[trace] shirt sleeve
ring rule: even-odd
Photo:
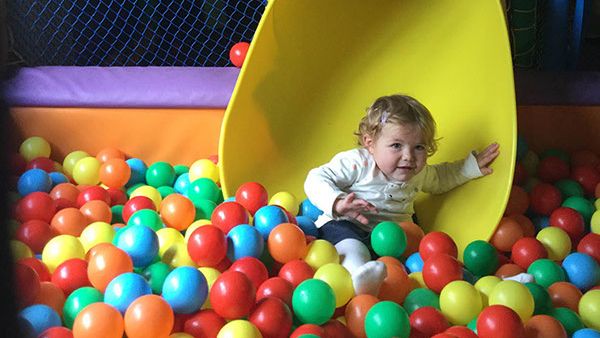
[[[304,184],[304,190],[309,200],[318,208],[331,218],[336,218],[333,211],[333,205],[336,199],[347,195],[345,188],[349,187],[358,179],[361,162],[360,154],[356,151],[351,150],[337,154],[329,162],[309,171]]]
[[[480,170],[475,157],[473,153],[470,153],[465,159],[453,162],[447,162],[434,165],[428,165],[425,169],[425,176],[422,191],[429,193],[438,194],[446,192],[471,180],[483,176]]]

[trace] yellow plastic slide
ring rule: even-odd
[[[465,157],[469,151],[480,149],[494,141],[501,143],[501,154],[493,166],[495,173],[438,196],[421,195],[416,204],[419,223],[427,231],[435,230],[447,232],[457,242],[460,252],[474,239],[489,239],[503,213],[510,190],[516,150],[516,109],[510,49],[503,10],[499,1],[445,0],[428,1],[416,0],[300,0],[270,0],[253,40],[222,124],[219,152],[224,193],[230,197],[243,182],[259,181],[272,193],[289,190],[300,200],[305,197],[302,187],[308,170],[329,160],[336,152],[357,146],[353,134],[366,107],[377,97],[397,93],[405,93],[416,97],[431,110],[438,123],[439,151],[428,163],[453,160]]]

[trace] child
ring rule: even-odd
[[[377,296],[381,284],[386,276],[385,264],[372,260],[370,249],[370,232],[381,221],[392,221],[396,222],[411,221],[414,213],[413,202],[419,191],[437,194],[446,192],[472,179],[491,174],[492,170],[489,166],[499,154],[499,145],[494,143],[485,148],[482,152],[469,154],[464,160],[428,166],[426,159],[437,151],[436,124],[428,109],[415,99],[406,95],[392,95],[378,98],[368,109],[355,134],[361,147],[339,153],[329,162],[309,172],[304,186],[307,197],[316,206],[324,212],[316,221],[320,237],[334,244],[344,266],[351,274],[356,294],[371,294]]]

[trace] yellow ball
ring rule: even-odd
[[[200,267],[199,270],[204,276],[206,278],[209,292],[213,285],[216,280],[221,274],[217,269],[210,267]],[[212,308],[210,301],[210,297],[207,297],[203,305],[202,304],[202,309]]]
[[[42,260],[46,265],[50,273],[53,273],[57,266],[69,259],[76,258],[85,259],[85,251],[83,245],[77,237],[70,235],[58,235],[50,240],[45,246],[42,252]]]
[[[33,252],[30,247],[21,241],[17,240],[10,240],[10,246],[12,257],[15,261],[25,258],[29,258],[34,256]]]
[[[427,288],[423,278],[422,273],[421,271],[415,271],[417,272],[413,272],[408,275],[409,278],[413,284],[413,289],[418,288]]]
[[[473,286],[480,292],[482,298],[483,306],[487,307],[489,303],[489,296],[498,283],[502,281],[499,277],[492,275],[488,275],[490,276],[485,276],[479,279]]]
[[[159,251],[158,253],[160,257],[163,257],[164,253],[173,245],[177,243],[183,243],[184,239],[183,235],[177,230],[173,228],[163,228],[156,231],[158,239],[159,247]]]
[[[333,244],[325,240],[321,239],[317,239],[310,243],[307,250],[307,253],[304,259],[308,265],[312,267],[315,271],[322,266],[328,263],[339,263],[339,255]]]
[[[600,203],[599,204],[600,199],[597,199],[595,203],[596,209],[599,209],[594,212],[591,218],[590,225],[592,234],[593,233],[600,234]]]
[[[229,322],[222,327],[217,336],[217,338],[238,338],[242,337],[247,338],[263,338],[260,332],[250,321],[240,319],[236,319]]]
[[[458,280],[449,283],[443,288],[440,294],[440,307],[441,311],[449,321],[451,323],[455,325],[465,325],[467,324],[480,313],[483,307],[481,295],[477,289],[466,281]]]
[[[200,178],[208,178],[212,180],[216,183],[219,183],[220,174],[219,173],[219,169],[217,165],[208,159],[201,159],[194,162],[190,167],[189,171],[189,175],[190,183]]]
[[[175,243],[168,248],[163,254],[161,261],[167,264],[172,268],[180,267],[185,266],[197,267],[196,263],[191,259],[187,250],[187,245],[183,241]]]
[[[277,193],[273,195],[269,201],[268,205],[277,205],[283,208],[293,215],[297,215],[299,210],[299,206],[298,202],[296,198],[293,194],[288,192],[283,191]]]
[[[64,172],[68,175],[72,177],[73,173],[73,169],[78,161],[82,159],[90,156],[87,152],[79,150],[67,154],[63,161],[63,164],[62,164]]]
[[[336,308],[344,305],[353,297],[355,292],[353,286],[351,275],[346,268],[339,264],[335,263],[327,263],[329,264],[322,265],[315,273],[313,278],[322,280],[330,286],[334,292],[336,303]]]
[[[79,184],[90,185],[96,185],[100,182],[99,173],[101,162],[94,157],[89,156],[79,160],[73,168],[72,176],[75,181]]]
[[[49,158],[51,153],[51,147],[49,143],[43,138],[38,136],[28,137],[19,147],[19,152],[24,158],[28,162],[33,159],[39,157],[44,157]]]
[[[514,310],[520,317],[523,322],[525,322],[532,316],[534,309],[534,300],[532,294],[526,286],[518,282],[510,280],[503,280],[497,284],[489,296],[489,305],[497,305],[497,304],[506,306]]]
[[[147,197],[152,200],[156,208],[156,210],[160,210],[160,205],[162,201],[162,198],[160,192],[154,187],[147,185],[142,185],[134,190],[130,195],[130,199],[137,196],[143,196]]]
[[[199,219],[191,224],[186,230],[184,239],[185,243],[187,243],[193,231],[202,226],[212,224],[210,220],[204,219]]]
[[[541,242],[546,249],[548,253],[548,258],[555,261],[561,261],[570,253],[571,249],[571,241],[567,233],[562,229],[558,227],[553,226],[549,226],[544,228],[537,233],[536,239]]]
[[[80,236],[79,239],[83,246],[86,253],[94,246],[100,243],[111,243],[114,237],[116,232],[111,224],[101,221],[97,221],[92,223],[85,227]]]
[[[168,337],[171,338],[195,338],[191,335],[183,332],[175,332],[177,333],[173,333]]]
[[[600,331],[600,290],[590,290],[585,293],[581,298],[579,302],[578,309],[579,315],[581,316],[582,320],[586,327],[596,330]]]

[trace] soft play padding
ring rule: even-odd
[[[498,1],[446,0],[433,1],[407,0],[366,1],[362,0],[296,1],[270,0],[254,38],[223,121],[219,146],[222,186],[226,195],[230,197],[243,182],[259,181],[273,194],[279,191],[290,191],[300,199],[305,197],[302,187],[308,170],[329,160],[337,152],[357,145],[353,134],[366,107],[382,94],[405,93],[415,96],[431,110],[437,120],[441,142],[438,153],[430,159],[431,163],[464,158],[472,149],[479,149],[494,141],[501,143],[501,154],[493,166],[496,173],[439,196],[421,196],[417,204],[417,214],[421,225],[427,230],[445,231],[455,239],[461,251],[472,239],[489,239],[502,215],[510,191],[515,157],[516,129],[516,112],[510,50],[502,8]]]

